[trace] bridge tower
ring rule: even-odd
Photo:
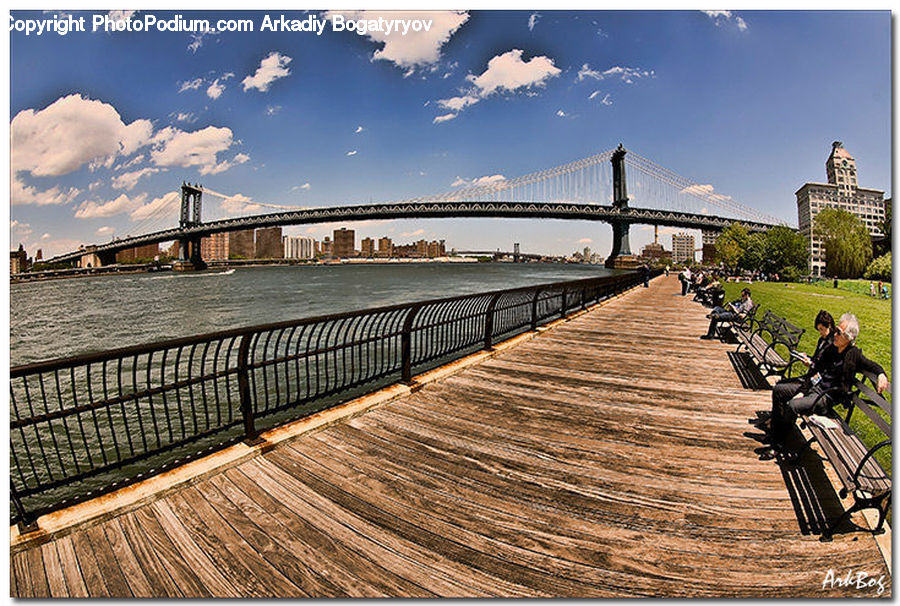
[[[613,231],[613,238],[611,254],[605,261],[606,268],[627,269],[634,268],[639,265],[639,259],[632,254],[630,247],[629,238],[630,225],[632,221],[626,217],[629,213],[627,187],[625,169],[625,157],[627,152],[621,142],[612,155],[611,160],[613,171],[613,207],[619,211],[622,217],[611,220]]]
[[[201,225],[202,189],[195,184],[183,183],[179,228],[187,229]],[[173,269],[182,271],[206,269],[206,265],[201,256],[201,236],[185,236],[179,240],[179,258],[173,265]]]

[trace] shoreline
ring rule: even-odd
[[[437,257],[433,258],[399,258],[381,259],[361,258],[322,260],[278,259],[263,259],[216,261],[210,262],[206,270],[190,270],[183,273],[243,267],[282,266],[323,266],[346,265],[376,265],[443,264],[514,263],[511,261],[482,261],[477,257]],[[14,274],[10,276],[10,284],[16,284],[75,278],[123,275],[127,274],[169,272],[173,271],[171,265],[144,264],[146,265],[115,265],[92,268],[79,268],[52,270],[41,272]],[[526,261],[521,264],[567,264],[562,259],[555,259],[547,261],[537,260]]]

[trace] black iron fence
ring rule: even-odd
[[[242,440],[254,438],[258,432],[399,381],[410,382],[414,374],[425,371],[561,317],[637,285],[639,274],[628,274],[550,284],[399,305],[219,332],[11,368],[11,521],[29,523],[42,514],[79,502],[176,466]]]

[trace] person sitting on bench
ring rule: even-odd
[[[887,388],[888,382],[884,369],[877,363],[866,358],[854,344],[859,332],[859,323],[854,314],[846,313],[841,316],[838,326],[833,332],[832,343],[824,345],[817,358],[811,360],[808,382],[781,382],[774,387],[772,394],[773,405],[768,426],[772,452],[770,458],[776,452],[783,452],[785,440],[798,415],[810,414],[814,406],[829,408],[837,401],[830,395],[821,395],[828,391],[837,388],[844,393],[848,393],[857,372],[867,371],[877,375],[877,390],[880,394]]]
[[[741,292],[741,300],[729,303],[730,310],[722,307],[716,307],[706,316],[711,319],[707,333],[699,338],[703,339],[712,339],[715,337],[717,328],[719,322],[728,321],[735,321],[749,312],[753,305],[749,288],[744,288]]]

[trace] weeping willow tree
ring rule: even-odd
[[[834,208],[826,208],[816,215],[814,226],[815,233],[821,238],[825,251],[826,275],[839,278],[857,278],[861,276],[872,258],[872,240],[865,225],[854,215],[848,211]]]

